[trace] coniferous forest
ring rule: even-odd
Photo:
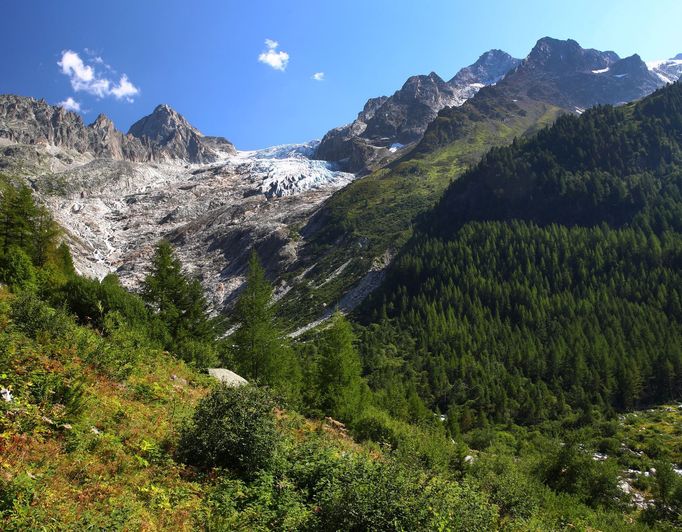
[[[619,108],[597,107],[578,117],[561,117],[556,124],[529,139],[490,152],[479,165],[450,186],[436,207],[420,219],[418,232],[396,262],[382,291],[373,297],[363,313],[369,323],[362,349],[378,381],[391,378],[382,355],[388,344],[395,344],[396,359],[389,365],[408,372],[415,387],[430,406],[451,414],[464,431],[488,422],[530,424],[572,415],[591,420],[595,410],[605,415],[673,400],[682,394],[682,314],[680,285],[682,268],[682,88],[679,84],[661,90],[642,102]]]

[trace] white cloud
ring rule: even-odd
[[[96,72],[94,67],[85,63],[77,52],[70,50],[62,51],[61,60],[57,63],[64,75],[68,76],[73,90],[77,92],[85,92],[100,98],[112,96],[119,100],[124,98],[128,101],[132,101],[134,96],[138,94],[139,90],[124,73],[117,83]],[[92,59],[93,63],[105,65],[103,59],[98,56]]]
[[[123,74],[120,79],[119,84],[112,87],[111,92],[117,99],[125,98],[129,101],[132,101],[132,97],[139,93],[139,89],[132,84],[128,79],[127,75]]]
[[[324,81],[325,77],[325,73],[323,72],[317,72],[312,75],[312,79],[316,81]]]
[[[267,50],[263,51],[258,57],[258,61],[268,65],[276,70],[284,71],[288,64],[289,58],[289,54],[283,51],[277,51],[279,44],[278,42],[270,39],[266,39],[265,43]]]
[[[81,107],[79,102],[75,101],[72,97],[69,97],[64,100],[56,104],[69,111],[79,112],[81,111]]]

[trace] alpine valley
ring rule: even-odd
[[[411,76],[393,95],[370,98],[350,123],[332,129],[319,140],[246,151],[224,137],[206,136],[173,108],[162,103],[123,132],[104,114],[87,124],[80,113],[22,95],[0,94],[0,527],[7,530],[675,530],[682,526],[682,81],[682,54],[655,62],[582,47],[576,41],[544,37],[521,59],[494,48],[446,81],[435,73]],[[289,56],[269,39],[260,61],[283,71]]]

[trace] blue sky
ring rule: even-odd
[[[369,97],[393,93],[410,75],[434,71],[446,79],[490,48],[500,48],[518,57],[525,57],[539,37],[574,38],[585,47],[616,51],[623,57],[637,52],[646,60],[668,58],[682,51],[682,3],[678,0],[605,0],[537,1],[385,0],[177,1],[172,0],[62,1],[4,0],[2,22],[3,48],[0,64],[0,92],[45,98],[50,104],[71,100],[79,104],[86,124],[103,111],[124,131],[137,119],[149,113],[159,103],[169,103],[204,133],[229,137],[241,150],[320,138],[328,129],[351,121]]]

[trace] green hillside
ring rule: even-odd
[[[461,433],[454,417],[442,419],[430,411],[407,380],[390,388],[377,386],[376,371],[364,376],[352,325],[339,315],[295,344],[285,339],[268,303],[272,293],[256,257],[252,257],[248,286],[236,308],[240,328],[226,339],[223,323],[208,318],[202,297],[167,243],[160,243],[140,296],[126,292],[112,275],[100,281],[79,277],[73,270],[68,249],[59,243],[59,229],[44,210],[34,204],[29,191],[5,179],[0,204],[0,434],[0,526],[5,530],[440,530],[456,531],[580,529],[643,530],[675,522],[682,488],[666,461],[680,458],[675,406],[619,421],[597,421],[581,429],[545,424],[541,431],[510,425],[501,430],[489,427]],[[645,511],[633,505],[618,485],[621,468],[636,467],[643,471],[654,466],[662,473],[633,481],[632,489],[651,504]],[[233,388],[219,384],[203,372],[209,363],[232,367],[256,384]],[[597,450],[615,454],[606,461],[593,461],[589,455]],[[365,370],[381,361],[366,358]]]
[[[304,239],[300,271],[290,274],[289,279],[294,281],[294,288],[284,299],[280,314],[301,324],[318,318],[328,306],[337,304],[340,297],[357,283],[373,266],[384,262],[384,254],[395,254],[412,234],[414,220],[421,213],[431,208],[451,182],[476,163],[491,147],[508,144],[514,139],[552,122],[562,111],[557,107],[529,99],[513,102],[506,96],[498,99],[497,94],[488,97],[482,92],[459,108],[448,109],[448,118],[439,118],[430,127],[423,141],[416,150],[399,161],[358,180],[334,194],[306,227],[299,229]],[[445,120],[449,125],[448,133],[443,133],[439,124]],[[430,142],[437,129],[440,142]]]
[[[564,116],[553,126],[511,146],[492,150],[481,163],[450,186],[437,206],[421,219],[419,230],[397,260],[383,288],[364,309],[371,331],[381,328],[381,340],[368,331],[364,356],[374,360],[389,342],[399,354],[392,365],[409,374],[428,404],[452,415],[464,431],[490,421],[532,424],[543,420],[571,418],[587,421],[597,412],[610,416],[615,411],[679,398],[682,393],[682,319],[680,267],[682,263],[682,87],[678,83],[624,108],[599,107],[579,117]]]

